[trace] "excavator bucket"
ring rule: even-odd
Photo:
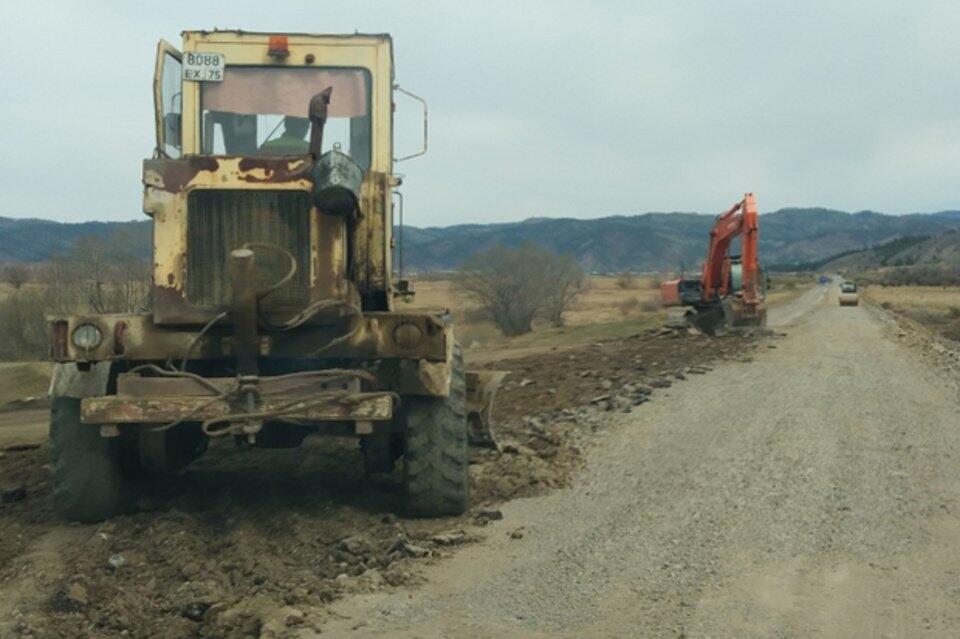
[[[766,326],[766,308],[764,304],[749,304],[737,299],[729,299],[720,304],[688,311],[685,316],[688,325],[705,334],[713,336],[729,330],[741,330],[753,328],[761,328]]]
[[[722,309],[719,305],[711,308],[687,311],[685,318],[689,326],[707,335],[713,336],[722,331],[727,325],[727,318]]]
[[[766,318],[767,314],[766,307],[762,302],[758,303],[749,303],[739,299],[735,299],[725,304],[725,314],[728,319],[728,323],[733,329],[761,328],[766,326]]]
[[[475,446],[496,449],[500,449],[491,427],[491,418],[493,403],[496,392],[508,371],[466,371],[466,383],[467,389],[466,398],[469,432],[469,444]]]

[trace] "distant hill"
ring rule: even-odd
[[[110,237],[122,235],[125,242],[131,243],[130,250],[148,256],[151,249],[151,225],[150,221],[136,222],[99,222],[65,223],[36,219],[15,219],[0,217],[0,262],[11,261],[20,261],[31,262],[47,260],[56,255],[67,253],[78,238],[88,236]]]
[[[948,231],[934,236],[905,236],[874,247],[837,256],[824,264],[823,270],[857,272],[888,267],[922,267],[927,266],[944,267],[954,270],[960,270],[960,231]]]
[[[682,263],[693,269],[703,258],[714,215],[689,213],[648,213],[591,219],[535,218],[516,223],[455,225],[450,227],[404,228],[404,264],[411,270],[445,270],[457,268],[469,254],[497,245],[518,246],[531,242],[552,250],[575,255],[586,270],[612,272],[627,270],[648,271],[675,268]],[[952,230],[960,230],[960,211],[894,216],[868,211],[852,213],[819,208],[790,208],[760,215],[760,257],[768,266],[815,262],[846,252],[859,250],[909,235],[937,235]],[[41,261],[68,250],[76,238],[86,235],[108,236],[120,230],[146,256],[150,250],[150,222],[66,224],[41,220],[0,218],[0,260]]]
[[[687,267],[694,267],[703,259],[714,215],[683,213],[649,213],[644,215],[607,217],[589,220],[540,218],[517,223],[404,229],[405,263],[415,270],[453,269],[470,253],[496,245],[519,246],[529,242],[542,245],[556,251],[573,253],[586,269],[600,271],[675,269],[682,261]],[[820,208],[791,208],[760,215],[760,251],[763,262],[768,265],[788,265],[822,260],[846,251],[862,249],[900,237],[919,234],[933,235],[960,228],[960,211],[895,216],[871,212],[848,213]]]

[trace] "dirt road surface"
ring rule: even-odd
[[[335,605],[321,636],[380,637],[954,637],[960,634],[960,433],[956,387],[912,350],[900,344],[867,307],[837,307],[834,293],[815,290],[773,319],[790,333],[747,363],[725,362],[710,374],[669,389],[670,398],[621,417],[588,456],[586,468],[572,488],[504,505],[504,519],[489,526],[486,542],[472,546],[426,571],[424,586],[345,599]]]

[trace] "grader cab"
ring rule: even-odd
[[[153,221],[152,307],[146,314],[65,316],[52,320],[54,370],[51,427],[55,502],[63,517],[89,521],[112,516],[129,506],[139,472],[176,470],[202,454],[211,439],[229,437],[245,448],[298,446],[308,435],[327,434],[358,436],[368,472],[391,472],[401,459],[406,508],[416,516],[461,514],[468,506],[468,440],[495,446],[489,427],[490,405],[500,377],[490,373],[466,374],[450,320],[444,314],[397,312],[393,301],[409,287],[393,274],[393,199],[401,180],[394,174],[393,114],[395,90],[391,38],[386,35],[290,35],[224,31],[184,33],[182,49],[160,42],[155,72],[156,151],[143,165],[144,211]]]

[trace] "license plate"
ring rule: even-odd
[[[219,53],[193,52],[184,52],[182,59],[182,79],[189,81],[222,81],[224,77],[225,61],[224,55]]]

